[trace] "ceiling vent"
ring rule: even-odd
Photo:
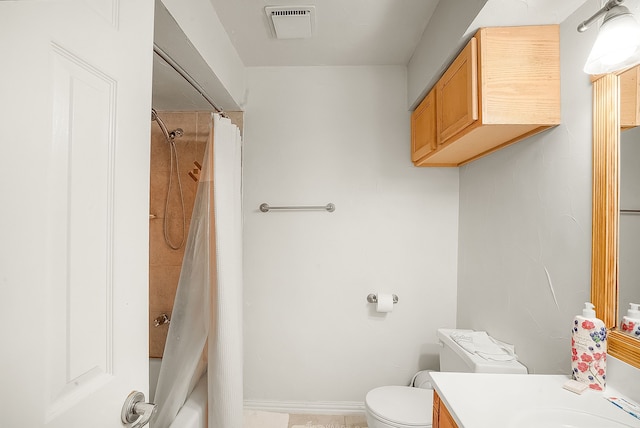
[[[279,39],[291,39],[310,38],[314,34],[315,28],[315,6],[266,6],[265,11],[270,24],[273,36]]]

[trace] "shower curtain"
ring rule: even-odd
[[[157,385],[155,401],[158,411],[152,421],[152,428],[168,428],[188,396],[205,372],[208,380],[208,428],[241,427],[243,406],[242,349],[242,233],[241,210],[241,140],[238,128],[220,114],[213,114],[208,142],[199,183],[170,325]]]

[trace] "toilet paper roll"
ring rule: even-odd
[[[377,300],[376,311],[382,313],[391,312],[393,309],[393,295],[391,294],[377,293]]]

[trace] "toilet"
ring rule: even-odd
[[[430,428],[432,424],[433,390],[404,386],[382,386],[369,391],[365,398],[365,406],[367,423],[369,428]],[[471,330],[439,329],[437,335],[442,346],[439,356],[441,371],[454,372],[499,373],[527,374],[527,369],[515,359],[508,361],[495,361],[486,359],[475,353],[471,353],[462,348],[451,336],[474,332]]]

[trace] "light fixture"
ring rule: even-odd
[[[620,70],[640,63],[640,26],[628,8],[621,5],[625,0],[609,0],[598,12],[578,26],[577,30],[582,33],[601,16],[605,15],[604,19],[593,47],[584,67],[584,72],[590,74],[604,74]]]

